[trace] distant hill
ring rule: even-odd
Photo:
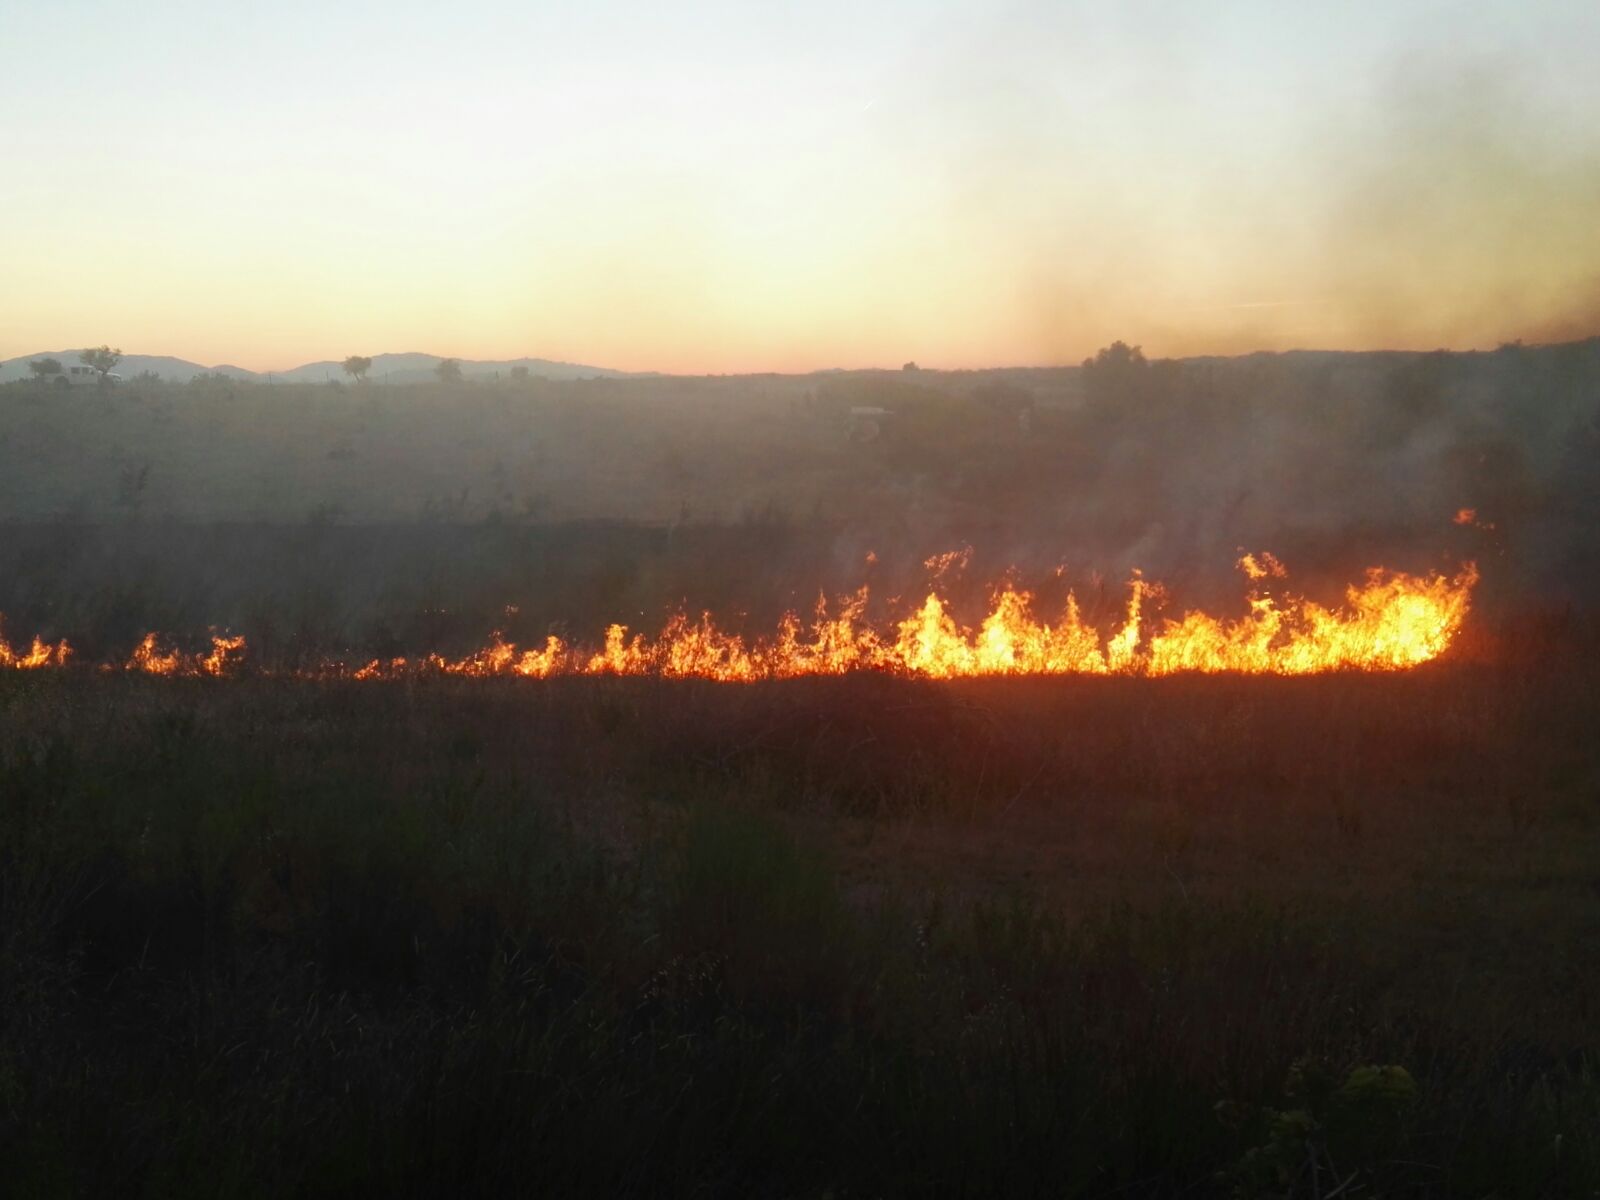
[[[526,367],[529,375],[553,379],[570,379],[599,377],[620,378],[629,373],[591,366],[524,357],[510,360],[458,360],[465,377],[472,379],[507,378],[515,367]],[[377,382],[405,383],[430,381],[443,356],[414,352],[375,354],[368,378]],[[341,362],[329,360],[311,363],[282,372],[273,373],[274,379],[286,382],[322,382],[329,379],[346,379]]]
[[[314,362],[279,372],[255,372],[229,365],[207,366],[174,357],[126,354],[115,369],[126,380],[148,370],[168,381],[185,382],[202,373],[217,373],[244,380],[305,383],[347,378],[339,361]],[[507,378],[515,367],[526,367],[529,375],[551,379],[618,378],[629,373],[604,368],[527,357],[503,361],[459,360],[464,375],[470,379]],[[374,356],[369,378],[375,381],[397,383],[423,382],[432,379],[442,356],[418,353],[387,353]],[[48,357],[57,359],[65,366],[77,365],[79,350],[41,351],[0,362],[0,384],[30,377],[29,362]]]
[[[115,373],[127,379],[146,371],[157,373],[165,380],[185,382],[196,375],[210,371],[217,371],[239,378],[254,378],[253,373],[235,367],[225,366],[211,368],[173,357],[128,354],[124,356],[115,369]],[[55,358],[65,367],[79,366],[79,349],[44,351],[0,362],[0,384],[30,377],[29,362],[43,358]]]

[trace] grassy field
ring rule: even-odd
[[[0,1196],[440,1195],[1497,1197],[1600,1197],[1600,631],[1591,614],[1600,568],[1600,341],[1472,354],[1303,354],[1042,370],[330,387],[136,381],[108,389],[0,388],[0,608],[10,640],[69,638],[81,667],[0,673]],[[679,607],[743,632],[771,630],[780,613],[869,584],[875,620],[903,615],[929,587],[925,558],[967,545],[971,567],[940,582],[961,622],[979,620],[997,579],[1034,589],[1052,613],[1071,586],[1098,629],[1115,626],[1135,567],[1171,589],[1147,615],[1244,614],[1240,551],[1272,550],[1291,568],[1286,588],[1331,605],[1372,565],[1415,573],[1480,566],[1469,626],[1445,659],[1404,675],[1303,678],[1010,678],[946,684],[865,674],[738,687],[646,677],[308,682],[280,675],[312,661],[472,651],[497,630],[523,645],[598,639],[612,620],[651,632]],[[193,651],[216,629],[249,639],[240,678],[160,680],[111,670],[152,629]],[[859,407],[890,410],[870,438],[852,422]]]
[[[151,680],[85,671],[0,677],[0,1186],[6,1195],[507,1194],[1589,1197],[1600,1191],[1600,744],[1595,629],[1570,620],[1527,627],[1410,674],[1380,677],[997,680],[948,685],[863,676],[744,687],[644,679],[308,684],[266,680]]]

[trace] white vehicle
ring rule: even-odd
[[[62,373],[53,377],[57,383],[74,386],[98,385],[101,381],[100,373],[92,367],[80,365],[64,366]],[[122,376],[113,372],[105,375],[105,382],[111,385],[122,381]]]

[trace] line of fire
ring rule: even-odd
[[[1462,628],[1479,572],[1470,562],[1453,574],[1414,575],[1371,568],[1363,582],[1348,587],[1342,604],[1330,608],[1291,594],[1276,597],[1265,585],[1288,574],[1272,554],[1242,556],[1238,565],[1248,581],[1247,614],[1232,620],[1193,610],[1176,619],[1149,620],[1145,606],[1162,589],[1136,575],[1129,583],[1125,617],[1112,629],[1100,629],[1086,621],[1072,592],[1053,621],[1037,616],[1033,595],[1009,582],[992,586],[990,611],[974,628],[958,623],[937,587],[903,619],[883,624],[867,619],[867,587],[831,602],[821,597],[809,622],[788,612],[772,635],[749,638],[725,630],[710,612],[694,619],[677,612],[654,637],[611,623],[600,645],[573,644],[552,635],[539,647],[519,647],[498,635],[470,654],[453,658],[438,654],[348,662],[330,659],[289,673],[298,677],[373,680],[432,674],[473,677],[656,676],[739,683],[866,671],[933,679],[1017,675],[1170,675],[1184,672],[1301,675],[1340,671],[1397,671],[1427,663],[1445,652]],[[166,676],[226,677],[254,670],[245,636],[212,633],[207,648],[187,653],[152,631],[123,660],[98,663],[99,668]],[[0,669],[66,668],[75,662],[70,642],[40,639],[16,649],[0,636]]]

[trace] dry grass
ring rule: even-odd
[[[447,681],[365,686],[67,676],[0,679],[1,1149],[6,1184],[20,1194],[493,1193],[526,1189],[651,1194],[1326,1194],[1330,1166],[1370,1195],[1580,1195],[1600,1186],[1594,1046],[1600,924],[1600,758],[1592,741],[1598,674],[1573,629],[1398,677],[1003,680],[941,685],[866,677],[741,687],[649,680]],[[1417,1084],[1414,1098],[1373,1093],[1367,1064],[1403,1066]]]

